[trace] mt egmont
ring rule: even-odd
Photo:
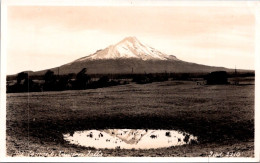
[[[165,54],[153,48],[143,44],[135,37],[126,37],[126,38],[114,45],[112,45],[103,50],[99,50],[95,53],[89,56],[84,57],[77,60],[75,61],[82,61],[92,59],[92,60],[99,59],[129,59],[134,58],[144,60],[176,60],[178,59],[174,56]]]
[[[97,50],[94,54],[91,54],[68,63],[58,67],[52,68],[45,70],[34,72],[31,74],[38,75],[43,75],[48,70],[52,70],[56,74],[61,74],[77,73],[86,67],[88,74],[128,74],[132,73],[136,74],[151,73],[194,73],[218,71],[228,71],[232,70],[222,67],[215,67],[182,61],[173,55],[168,55],[159,51],[152,47],[148,46],[141,42],[135,37],[127,37],[113,45],[111,45],[101,50]]]

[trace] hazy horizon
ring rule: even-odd
[[[8,6],[7,70],[7,74],[15,74],[19,72],[28,70],[35,71],[56,67],[73,61],[79,58],[92,54],[99,49],[103,49],[122,40],[126,37],[130,36],[134,36],[143,43],[169,55],[174,55],[179,59],[184,61],[213,66],[242,69],[254,70],[254,53],[255,39],[254,41],[255,22],[254,9],[248,6],[242,7],[178,7],[174,6],[170,7],[114,7],[80,6],[75,7],[69,6],[56,7],[52,6]]]

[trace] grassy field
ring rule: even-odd
[[[188,132],[198,137],[199,143],[190,145],[158,149],[142,150],[123,150],[117,149],[113,150],[109,149],[102,150],[103,156],[171,156],[182,157],[186,156],[201,157],[207,157],[211,151],[218,153],[239,152],[240,156],[249,157],[254,157],[254,85],[197,85],[196,82],[188,81],[167,81],[141,85],[132,83],[125,85],[97,89],[55,92],[44,92],[22,93],[7,94],[7,156],[14,156],[22,154],[25,156],[37,156],[36,153],[48,153],[48,156],[60,156],[59,153],[76,153],[87,154],[89,150],[96,151],[96,149],[81,147],[69,144],[63,140],[62,134],[72,131],[91,129],[118,128],[155,129],[175,129]]]

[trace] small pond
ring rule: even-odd
[[[106,129],[102,130],[91,130],[77,131],[69,133],[63,135],[65,140],[72,144],[88,147],[93,147],[97,149],[105,149],[103,148],[112,149],[145,149],[160,148],[174,146],[178,146],[186,144],[189,144],[193,142],[197,142],[197,137],[187,133],[174,130],[155,130],[133,129]]]

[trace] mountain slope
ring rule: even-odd
[[[214,67],[208,66],[192,63],[182,61],[160,60],[146,60],[146,61],[138,59],[107,59],[103,60],[87,60],[83,62],[73,62],[73,63],[50,69],[56,74],[61,74],[78,73],[83,68],[87,68],[87,74],[119,74],[132,73],[132,69],[134,73],[162,73],[166,72],[183,73],[194,73],[201,72],[224,71],[234,71],[223,67]],[[35,75],[42,75],[48,70],[44,70],[33,73]]]
[[[85,57],[80,58],[74,61],[56,68],[50,69],[56,74],[60,74],[77,73],[83,68],[87,68],[87,73],[92,74],[109,74],[132,73],[158,73],[167,72],[186,73],[201,72],[224,71],[230,71],[232,70],[222,67],[214,67],[181,61],[174,56],[165,54],[151,47],[147,46],[143,44],[134,37],[127,37],[121,41],[102,50],[99,50],[95,53]],[[33,75],[43,75],[47,70],[35,72],[34,71]]]

